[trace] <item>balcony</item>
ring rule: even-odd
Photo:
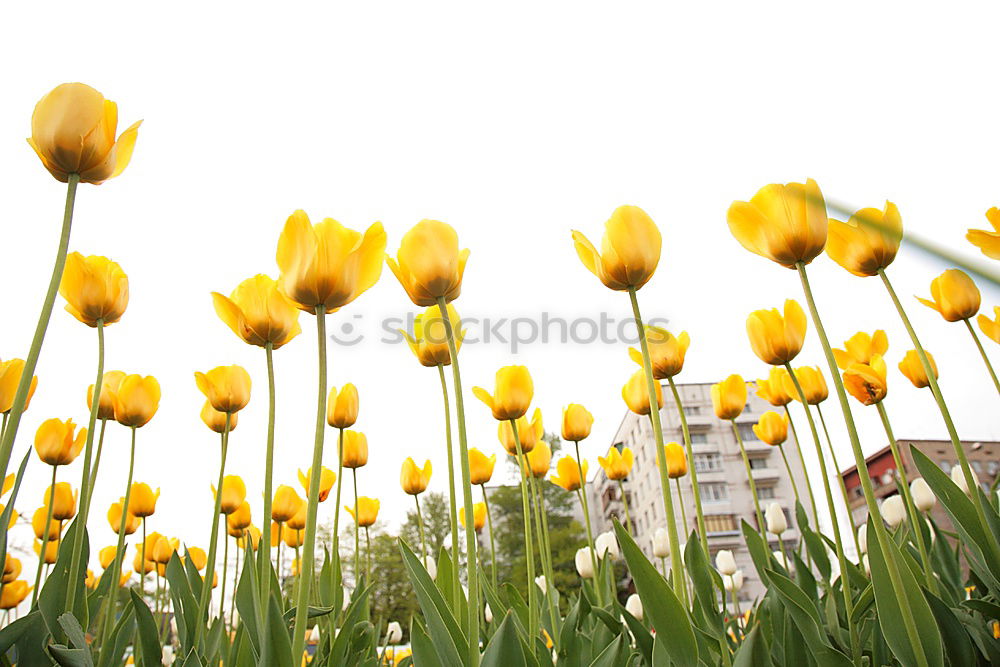
[[[781,477],[781,472],[779,469],[770,467],[766,467],[762,468],[752,468],[751,471],[753,478],[756,483],[765,482],[772,482],[776,483]]]

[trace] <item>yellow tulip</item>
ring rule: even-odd
[[[977,320],[981,330],[985,335],[996,343],[1000,343],[1000,306],[994,306],[994,318],[991,320],[986,314],[979,314]]]
[[[112,503],[107,514],[107,519],[112,530],[117,534],[121,525],[121,517],[124,501],[123,497],[117,502]],[[132,535],[139,527],[142,521],[130,513],[127,513],[124,530],[126,535]]]
[[[132,515],[139,518],[145,518],[154,514],[157,501],[160,495],[159,487],[154,493],[150,486],[145,483],[137,482],[132,485],[129,501],[128,512]]]
[[[129,581],[133,572],[132,570],[122,573],[119,579],[119,588],[123,588]]]
[[[899,369],[916,388],[924,388],[929,386],[930,382],[918,355],[916,350],[910,350],[905,355],[898,365]],[[939,377],[938,369],[932,355],[925,351],[927,358],[936,379]]]
[[[827,399],[829,395],[828,388],[823,375],[818,367],[803,366],[793,370],[805,395],[807,403],[811,405],[817,405]],[[785,376],[784,381],[785,390],[796,400],[800,400],[799,394],[795,388],[791,376]]]
[[[12,407],[17,387],[23,373],[25,362],[20,359],[11,359],[0,363],[0,413],[9,413]],[[37,386],[37,377],[33,375],[24,409],[26,411]]]
[[[721,382],[712,385],[710,392],[716,416],[722,420],[733,420],[741,414],[747,404],[747,391],[746,384],[740,375],[733,374]]]
[[[75,251],[67,256],[64,272],[60,283],[59,292],[67,302],[65,309],[79,321],[92,327],[96,327],[99,320],[105,325],[117,322],[125,312],[129,299],[129,284],[127,276],[118,264],[102,256],[85,256]]]
[[[489,394],[486,390],[480,387],[473,387],[473,394],[490,408],[495,419],[502,421],[519,418],[526,414],[532,400],[534,388],[531,376],[527,368],[523,366],[514,365],[501,368],[497,371],[495,381],[495,391],[493,395]]]
[[[228,514],[226,518],[227,526],[227,530],[230,536],[238,538],[242,536],[244,531],[251,525],[251,507],[247,501],[243,501],[236,510]]]
[[[279,523],[284,523],[291,519],[298,511],[300,506],[303,502],[296,492],[292,487],[285,485],[279,485],[274,494],[271,511],[271,519]]]
[[[221,434],[226,431],[227,414],[214,409],[210,401],[206,400],[201,411],[200,416],[204,424],[210,428],[213,432]],[[229,416],[229,423],[228,427],[230,432],[234,430],[238,423],[238,413],[233,413]]]
[[[981,302],[981,295],[975,284],[967,274],[958,269],[949,269],[931,281],[931,293],[932,301],[917,297],[922,304],[939,312],[946,321],[953,322],[970,319],[978,312]]]
[[[832,349],[838,366],[842,370],[846,369],[853,363],[868,364],[874,355],[884,356],[888,348],[888,340],[884,330],[876,330],[870,335],[865,332],[858,332],[844,342],[844,349]]]
[[[36,452],[41,460],[47,464],[53,466],[67,465],[73,462],[84,446],[87,436],[87,428],[82,428],[74,435],[76,427],[71,418],[64,421],[54,418],[43,421],[36,432],[34,444]]]
[[[771,368],[768,379],[757,379],[756,384],[757,390],[755,394],[775,407],[781,407],[786,405],[791,402],[792,397],[785,388],[785,381],[788,376],[787,369],[776,366]]]
[[[98,412],[97,417],[102,420],[107,420],[114,419],[114,397],[121,382],[125,376],[125,372],[115,370],[104,373],[102,377],[102,385],[99,400]],[[89,385],[87,392],[87,405],[88,411],[92,408],[92,404],[94,389],[94,385]]]
[[[331,387],[327,404],[327,420],[329,425],[334,428],[345,429],[353,426],[356,422],[359,410],[359,396],[356,388],[352,383],[347,383],[339,390],[335,387]]]
[[[270,344],[273,349],[278,349],[302,332],[298,320],[299,310],[293,302],[279,290],[277,281],[263,274],[259,274],[240,283],[229,297],[212,291],[213,304],[217,315],[234,333],[248,344],[264,347]]]
[[[399,330],[406,339],[410,349],[421,364],[426,367],[446,366],[451,364],[450,352],[445,321],[437,306],[429,306],[425,311],[414,319],[412,336],[404,330]],[[465,333],[461,328],[461,320],[454,306],[450,304],[446,307],[455,338],[456,349],[460,349]]]
[[[213,408],[220,412],[232,414],[241,411],[250,401],[251,379],[249,374],[243,367],[236,365],[217,367],[205,373],[198,372],[194,373],[198,388],[206,397]]]
[[[48,498],[46,495],[45,503],[33,513],[31,523],[35,536],[39,540],[45,539],[46,521],[48,517]],[[53,518],[49,523],[48,540],[59,540],[61,529],[61,523],[57,520]]]
[[[425,491],[429,483],[432,472],[432,464],[428,459],[421,470],[410,456],[403,462],[400,475],[400,484],[405,493],[412,495],[417,495]]]
[[[286,523],[286,527],[294,531],[302,531],[306,527],[307,519],[307,512],[308,504],[305,499],[303,499],[296,512]]]
[[[645,415],[650,415],[650,405],[646,378],[644,371],[640,369],[633,374],[622,389],[622,396],[629,409],[636,414]],[[654,382],[654,386],[658,408],[662,408],[663,404],[662,388],[659,382]]]
[[[753,431],[760,440],[772,446],[776,446],[780,445],[786,441],[788,432],[789,420],[787,414],[782,414],[772,411],[766,411],[760,418],[757,423],[752,426]]]
[[[874,355],[870,364],[864,364],[854,363],[843,372],[844,385],[848,392],[864,405],[873,405],[883,400],[887,394],[886,365],[881,355]]]
[[[125,426],[137,428],[143,426],[150,421],[157,411],[161,394],[159,384],[154,377],[132,374],[123,377],[114,394],[114,413],[116,421]]]
[[[336,480],[336,473],[330,469],[325,467],[321,467],[318,497],[319,502],[323,502],[327,499]],[[298,472],[298,478],[300,483],[304,489],[308,497],[312,472],[311,466],[304,474],[300,469]]]
[[[113,563],[117,553],[117,547],[113,545],[102,548],[99,552],[99,562],[103,570],[106,569]]]
[[[237,511],[246,499],[246,487],[241,477],[237,475],[225,475],[223,479],[221,493],[221,513],[227,515]],[[214,498],[216,493],[216,489],[214,485],[210,486]]]
[[[260,530],[255,526],[251,524],[244,532],[244,535],[237,540],[238,548],[245,549],[247,545],[248,538],[251,550],[257,550],[261,536]]]
[[[581,488],[580,467],[582,467],[584,480],[588,472],[588,461],[582,460],[582,466],[578,466],[576,459],[568,455],[561,458],[556,465],[556,470],[554,474],[550,475],[550,481],[558,486],[568,491],[574,491]]]
[[[530,422],[524,416],[515,420],[522,453],[529,454],[541,440],[544,433],[544,428],[540,409],[536,408]],[[518,451],[510,421],[500,421],[498,427],[498,437],[505,450],[512,456],[517,456]]]
[[[546,442],[542,440],[535,445],[531,452],[526,454],[525,457],[532,476],[538,478],[544,478],[550,470],[552,457],[552,450]]]
[[[18,512],[12,511],[9,522],[8,526],[8,530],[14,526],[19,516]],[[0,502],[0,516],[5,509],[5,505]]]
[[[879,270],[884,269],[892,263],[898,251],[903,234],[901,217],[895,204],[886,201],[884,209],[864,208],[859,210],[851,216],[847,222],[829,219],[828,236],[826,250],[831,259],[851,273],[861,277],[878,275]]]
[[[460,295],[465,268],[469,254],[469,249],[459,250],[458,237],[454,229],[446,223],[425,219],[418,223],[403,236],[396,260],[386,254],[386,262],[414,304],[418,306],[434,306],[441,297],[448,304]]]
[[[641,208],[634,206],[619,206],[605,224],[605,230],[601,244],[601,252],[580,232],[573,230],[572,235],[576,251],[582,263],[592,273],[608,288],[619,291],[641,288],[653,275],[659,262],[662,243],[661,235],[655,223]]]
[[[368,446],[367,439],[364,433],[357,431],[349,430],[345,430],[343,434],[343,446],[341,455],[342,459],[343,467],[354,469],[362,467],[366,465],[368,460]]]
[[[594,419],[591,413],[583,406],[579,404],[570,404],[563,408],[562,432],[562,436],[564,440],[576,442],[582,441],[590,435]]]
[[[14,473],[10,473],[2,480],[2,484],[0,484],[0,496],[5,494],[12,489],[16,479],[16,475]]]
[[[747,333],[754,353],[765,363],[777,366],[787,363],[794,359],[802,349],[807,327],[807,320],[804,312],[796,301],[789,299],[784,303],[784,316],[777,309],[753,311],[746,322]]]
[[[22,564],[20,560],[7,553],[3,570],[2,583],[5,585],[14,582],[22,571]]]
[[[48,487],[45,491],[43,497],[43,502],[47,503],[52,499],[53,518],[59,521],[65,521],[73,518],[76,514],[76,509],[77,495],[72,489],[71,485],[66,482],[59,482],[54,485],[54,497],[52,494],[53,487]]]
[[[473,503],[473,526],[476,533],[481,532],[485,525],[487,518],[487,508],[485,503]],[[459,513],[459,519],[463,528],[466,526],[466,513],[464,505]]]
[[[143,543],[137,543],[135,546],[135,555],[133,561],[133,568],[136,573],[140,574],[140,577],[156,570],[156,563],[152,559],[152,551],[156,541],[162,537],[157,533],[153,533],[147,539],[145,543],[145,558],[143,558]]]
[[[304,539],[305,534],[303,529],[293,529],[289,530],[282,531],[282,541],[290,548],[296,549],[302,546],[305,540]]]
[[[357,499],[358,510],[347,506],[344,507],[355,520],[359,527],[369,527],[375,523],[380,507],[380,500],[362,496]]]
[[[470,476],[470,484],[475,485],[486,484],[491,479],[496,461],[496,456],[495,454],[488,457],[479,450],[475,448],[470,448],[468,453]]]
[[[688,470],[687,460],[684,449],[681,445],[675,442],[664,445],[664,451],[667,464],[668,474],[669,478],[674,479],[682,477],[686,475]]]
[[[645,328],[645,334],[653,372],[654,378],[660,380],[674,377],[682,371],[685,360],[686,352],[690,343],[690,338],[687,332],[682,332],[676,337],[668,331],[648,324]],[[639,365],[643,366],[643,358],[640,350],[636,348],[629,348],[630,358]]]
[[[59,545],[59,541],[49,541],[45,543],[43,556],[43,549],[42,542],[36,539],[33,546],[36,555],[43,559],[43,560],[46,565],[50,565],[55,563],[57,558]]]
[[[180,546],[178,538],[167,538],[161,535],[154,545],[150,559],[156,563],[164,565],[169,562],[174,553],[176,553]]]
[[[631,448],[625,447],[620,450],[616,446],[611,446],[608,451],[607,458],[598,456],[598,461],[609,480],[622,480],[628,477],[634,462],[634,458]]]
[[[347,228],[329,217],[314,226],[304,211],[298,209],[288,218],[278,241],[277,258],[280,274],[278,281],[279,289],[302,310],[315,314],[318,307],[328,313],[348,304],[376,283],[381,273],[386,237],[381,223],[372,224],[364,234]]]
[[[727,213],[727,219],[731,233],[747,250],[792,269],[799,262],[808,264],[823,251],[827,238],[828,221],[824,198],[817,184],[811,178],[804,183],[772,184],[760,189],[749,202],[734,201]]]
[[[20,605],[27,597],[33,587],[23,580],[18,580],[2,586],[2,593],[0,593],[0,609],[7,610],[13,609]]]
[[[981,250],[984,255],[993,259],[1000,259],[1000,210],[996,207],[991,207],[985,214],[988,220],[994,228],[993,232],[984,230],[969,229],[966,238],[970,242]]]
[[[189,558],[198,571],[203,570],[207,564],[207,555],[205,551],[199,547],[193,546],[185,546],[186,557]]]
[[[141,121],[136,122],[115,139],[118,118],[116,104],[91,87],[81,83],[64,83],[51,90],[36,104],[31,120],[32,136],[28,140],[45,167],[58,181],[66,183],[72,173],[78,174],[81,182],[97,184],[119,175],[129,164]]]

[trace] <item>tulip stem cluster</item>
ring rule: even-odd
[[[858,539],[856,527],[851,519],[851,508],[845,484],[841,473],[842,469],[837,460],[834,446],[820,405],[817,403],[815,407],[823,430],[835,471],[835,475],[837,479],[850,529],[855,546],[857,555],[862,553]],[[894,440],[892,445],[895,446]]]
[[[198,612],[197,617],[198,621],[193,646],[200,645],[205,626],[201,621],[209,607],[216,563],[220,516],[222,512],[222,505],[223,487],[225,476],[225,467],[228,449],[228,443],[232,417],[231,413],[226,413],[226,422],[221,438],[221,444],[219,474],[218,484],[216,488],[212,525],[207,564],[199,597]]]
[[[36,603],[40,587],[42,571],[47,558],[50,534],[50,529],[53,518],[56,489],[56,481],[58,466],[52,466],[51,486],[49,491],[48,504],[46,515],[46,521],[44,527],[40,553],[32,595],[32,607]]]
[[[452,541],[452,560],[455,565],[452,569],[452,587],[453,599],[459,599],[460,583],[458,567],[459,527],[457,516],[457,500],[455,482],[453,448],[451,426],[450,406],[447,383],[443,364],[437,364],[442,393],[445,423],[445,441],[447,456],[449,495],[449,518]],[[496,565],[495,550],[493,546],[492,522],[490,531],[491,545],[491,557],[493,573],[493,584],[495,589],[497,583],[496,578]],[[483,489],[484,501],[486,497],[485,485]]]
[[[112,572],[117,576],[121,575],[122,562],[124,558],[126,529],[129,515],[128,510],[131,494],[134,471],[136,439],[136,433],[137,427],[133,426],[131,430],[131,437],[129,467],[127,478],[125,494],[121,502],[121,514],[117,532],[118,538]],[[105,650],[116,615],[118,595],[108,595],[103,602],[107,604],[104,620],[104,625],[100,647]],[[99,388],[95,387],[95,402],[99,400],[97,393]]]
[[[755,512],[760,533],[765,542],[767,542],[766,527],[760,507],[756,485],[741,434],[734,418],[731,422],[732,429],[740,450],[753,500]]]
[[[807,467],[803,463],[802,468],[805,482],[810,504],[812,511],[814,524],[817,530],[819,530],[819,523],[818,508]],[[784,407],[795,444],[798,456],[800,462],[804,462],[803,452],[801,444],[790,410],[787,404]],[[794,488],[794,475],[792,478]],[[785,456],[783,448],[782,455]]]
[[[481,484],[484,505],[485,505],[488,524],[488,528],[490,535],[490,549],[492,577],[492,582],[494,590],[497,588],[497,557],[495,545],[495,539],[491,513],[489,503],[488,495],[485,484]]]
[[[550,587],[554,587],[555,583],[551,557],[551,549],[549,543],[547,520],[543,493],[539,487],[538,480],[529,472],[528,482],[531,487],[534,503],[536,530],[538,534],[540,557],[546,584],[543,595],[548,601],[550,624],[553,629],[557,628],[558,611],[556,607],[555,597],[549,591]],[[558,632],[553,632],[553,641],[558,651]],[[529,581],[529,586],[533,584]]]
[[[698,532],[702,547],[706,554],[710,553],[708,547],[707,533],[701,499],[692,443],[690,435],[689,428],[680,395],[672,376],[667,378],[673,396],[676,409],[680,420],[685,447],[689,461],[689,467],[691,478],[692,493],[694,497]]]
[[[586,475],[583,469],[579,449],[579,441],[574,441],[576,459],[580,481],[580,486],[577,491],[583,509],[589,548],[594,574],[598,572],[598,562],[592,530],[589,509],[589,505],[586,492]],[[599,605],[600,603],[603,607],[603,594],[600,586],[595,586]]]
[[[634,534],[634,532],[630,516],[628,501],[624,487],[623,481],[619,478],[618,483],[620,496],[622,501],[624,514],[625,516],[627,529],[630,534]],[[686,526],[686,520],[682,519],[682,523]]]
[[[534,599],[536,586],[534,582],[534,557],[531,530],[532,532],[527,483],[527,479],[531,474],[530,464],[523,452],[516,419],[509,420],[515,444],[519,471],[523,519],[526,562],[528,587],[528,603],[529,619],[528,626],[529,636],[533,638],[538,636],[538,629]]]
[[[268,570],[270,566],[271,526],[271,514],[273,494],[273,462],[276,407],[274,366],[273,361],[273,342],[267,341],[264,347],[265,351],[268,382],[268,417],[266,441],[265,467],[263,501],[263,517],[261,529],[260,547],[263,551],[263,556],[260,560],[261,570],[259,574],[260,596],[263,615],[266,621],[269,605],[270,578]],[[334,537],[336,546],[337,535],[335,530]],[[338,470],[338,484],[340,474]]]

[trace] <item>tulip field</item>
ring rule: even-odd
[[[579,453],[595,422],[590,410],[565,396],[559,452],[547,442],[529,368],[514,364],[499,367],[492,387],[469,386],[462,374],[462,285],[469,253],[450,224],[422,219],[399,239],[388,239],[380,223],[355,231],[330,218],[315,222],[299,209],[274,233],[277,275],[258,274],[210,293],[220,324],[233,332],[232,345],[253,345],[266,378],[233,364],[195,371],[187,388],[205,396],[200,418],[219,447],[202,455],[214,474],[212,513],[190,519],[212,527],[206,546],[146,530],[160,491],[135,477],[136,449],[160,407],[161,383],[140,369],[113,370],[105,366],[105,330],[128,314],[129,278],[113,259],[70,251],[77,188],[128,176],[129,158],[142,147],[140,122],[118,133],[117,105],[90,86],[71,82],[54,87],[33,109],[28,142],[47,172],[66,186],[65,210],[54,264],[29,350],[0,362],[0,503],[0,558],[4,563],[0,601],[0,665],[286,666],[323,665],[686,667],[704,666],[931,667],[1000,664],[1000,510],[996,491],[979,483],[937,380],[938,365],[907,316],[909,306],[934,309],[981,356],[983,373],[1000,389],[986,346],[1000,342],[1000,311],[980,315],[981,295],[973,279],[996,284],[998,272],[952,267],[933,280],[918,303],[900,301],[889,271],[898,251],[906,249],[901,214],[891,202],[837,219],[816,182],[771,184],[720,212],[736,242],[761,258],[760,269],[792,275],[794,291],[781,306],[747,313],[746,330],[733,335],[770,369],[763,380],[731,375],[710,387],[715,416],[736,434],[753,500],[753,523],[742,521],[740,536],[766,592],[748,605],[737,596],[746,576],[729,550],[710,551],[691,438],[675,382],[684,369],[689,334],[649,325],[641,288],[656,275],[662,244],[659,226],[638,206],[620,206],[601,229],[567,230],[564,252],[578,255],[582,285],[613,291],[640,334],[621,396],[627,409],[648,419],[655,442],[657,495],[668,520],[651,535],[636,532],[627,504],[611,531],[594,535],[587,485],[602,474],[625,495],[636,460],[628,447],[588,461]],[[414,359],[442,389],[444,471],[408,457],[402,464],[398,485],[375,487],[382,498],[397,493],[415,508],[420,539],[394,541],[419,608],[407,625],[372,612],[371,528],[379,518],[381,498],[359,495],[356,473],[369,462],[368,440],[355,426],[368,401],[351,383],[333,387],[328,374],[328,326],[381,279],[398,285],[399,308],[423,308],[405,335]],[[810,279],[810,263],[830,260],[884,295],[910,336],[899,373],[932,397],[958,464],[949,473],[915,449],[916,475],[907,476],[884,402],[888,389],[886,333],[861,331],[845,341],[829,341]],[[39,356],[70,354],[43,344],[51,317],[73,317],[94,343],[93,384],[78,390],[89,411],[85,424],[47,414],[34,434],[21,426],[36,388]],[[313,442],[295,455],[310,462],[295,488],[274,481],[278,349],[286,345],[315,346],[315,365],[298,376],[316,380],[315,400],[300,417],[315,422]],[[758,492],[737,423],[752,390],[772,406],[752,427],[759,440],[779,451],[794,490],[798,540],[787,543],[788,520],[782,507]],[[525,554],[523,587],[497,577],[493,522],[498,518],[486,490],[499,455],[514,465]],[[269,405],[267,428],[249,436],[265,442],[263,498],[228,471],[229,439],[252,396]],[[860,409],[877,413],[893,452],[898,493],[877,501],[854,419]],[[545,492],[564,494],[586,518],[574,558],[554,559]],[[428,484],[433,474],[447,479],[447,546],[428,550],[425,529]],[[101,465],[106,428],[129,434],[128,476],[115,479]],[[844,526],[852,503],[840,478],[841,463],[858,468],[868,520]],[[465,417],[474,412],[495,419],[499,447],[470,447]],[[1000,260],[1000,209],[985,214],[995,230],[970,230],[966,238],[988,258]],[[830,399],[829,419],[843,419],[853,458],[838,463],[819,404]],[[8,550],[8,531],[20,521],[34,529],[36,559],[23,562]],[[819,467],[794,476],[784,449],[794,429],[796,446],[815,451]],[[665,442],[660,418],[668,390],[683,423],[683,442]],[[14,510],[34,501],[20,493],[26,478],[46,483],[42,505],[29,517]],[[816,337],[824,353],[824,366],[793,366],[808,336]],[[106,521],[118,538],[114,545],[93,545],[88,528]],[[110,507],[92,506],[97,479],[120,490]],[[671,481],[689,475],[696,502],[688,506]],[[560,590],[556,569],[572,566],[580,587]],[[320,539],[320,504],[334,507],[332,532]],[[799,403],[806,417],[795,426],[789,406]],[[950,522],[930,518],[934,507],[944,507]]]

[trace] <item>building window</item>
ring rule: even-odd
[[[768,487],[760,487],[757,489],[758,495],[759,500],[767,500],[775,498],[775,491],[774,487],[766,486]]]
[[[753,457],[748,459],[749,467],[754,470],[764,469],[768,467],[767,459],[763,457]]]
[[[707,444],[708,441],[707,434],[701,433],[691,433],[689,437],[692,444]]]
[[[982,465],[981,461],[976,460],[972,460],[970,464],[973,470],[977,472],[977,473],[982,472]]]
[[[702,414],[701,410],[701,406],[695,405],[685,405],[683,409],[686,416],[696,416]]]
[[[722,483],[707,483],[699,485],[700,493],[703,502],[709,503],[714,502],[720,502],[728,500],[728,488],[726,484]]]
[[[714,533],[733,532],[737,531],[738,527],[734,515],[706,515],[704,518],[705,522],[706,532],[710,535]]]
[[[950,473],[951,467],[952,467],[950,461],[946,459],[944,459],[939,462],[939,466],[944,473]]]
[[[695,454],[694,461],[695,470],[700,473],[707,472],[716,472],[721,471],[723,467],[721,456],[717,453],[710,453],[706,454]]]
[[[753,424],[742,423],[737,425],[740,436],[744,442],[751,441],[760,441],[753,429]]]

